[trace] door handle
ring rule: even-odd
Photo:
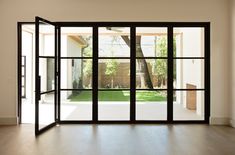
[[[37,95],[37,99],[40,100],[41,100],[41,76],[38,76],[37,81],[37,85],[36,90],[37,88],[36,92],[38,92]]]

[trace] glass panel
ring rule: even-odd
[[[98,84],[99,88],[103,88],[107,89],[109,88],[113,89],[126,88],[130,88],[130,60],[128,59],[99,59],[98,76]]]
[[[92,28],[90,27],[62,27],[61,30],[61,57],[92,57]]]
[[[174,60],[174,88],[181,89],[203,89],[204,87],[204,60],[202,59],[176,59],[178,60]],[[193,86],[190,86],[191,85]]]
[[[61,120],[92,120],[92,91],[61,91]]]
[[[174,93],[173,116],[174,120],[204,120],[204,91],[175,91]]]
[[[136,119],[139,120],[167,120],[167,91],[136,91]]]
[[[25,96],[25,88],[23,86],[21,90],[22,91],[21,94],[24,98]]]
[[[25,67],[22,67],[22,76],[24,76],[25,72]]]
[[[49,93],[41,95],[41,100],[39,102],[39,129],[40,129],[54,122],[55,120],[54,102],[54,92],[50,93]]]
[[[21,83],[23,87],[25,84],[25,77],[22,77],[22,80]]]
[[[33,48],[34,48],[33,45],[33,40],[34,35],[33,35],[35,31],[35,25],[24,24],[23,26],[22,24],[22,43],[21,41],[22,48],[21,52],[22,56],[22,65],[25,65],[25,63],[24,63],[27,55],[28,59],[29,58],[33,57],[31,55],[34,53]]]
[[[204,28],[196,27],[185,28],[181,27],[183,28],[174,28],[174,56],[179,57],[204,57]]]
[[[43,24],[43,23],[39,25],[39,56],[55,56],[55,27],[51,25]]]
[[[92,65],[92,59],[62,59],[61,62],[61,89],[91,89],[92,87],[92,74],[93,70]]]
[[[136,62],[136,89],[166,89],[167,87],[167,59],[137,59]]]
[[[126,27],[101,27],[103,28],[99,28],[99,57],[130,57],[130,28]]]
[[[136,57],[167,57],[167,28],[152,28],[150,27],[146,28],[140,27],[142,28],[137,27],[139,28],[136,28]]]
[[[25,60],[25,56],[23,56],[21,57],[22,65],[24,65]],[[23,32],[22,31],[22,33],[23,33]],[[22,38],[23,38],[23,37],[22,36]]]
[[[98,119],[101,120],[129,120],[130,118],[130,91],[99,91],[98,94]]]
[[[54,58],[39,58],[39,76],[41,76],[41,92],[44,92],[56,89],[54,88],[54,84],[55,80],[54,75],[55,72],[54,71],[55,67],[54,62]]]

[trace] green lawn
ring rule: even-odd
[[[99,91],[98,97],[99,101],[129,101],[130,99],[130,95],[129,91]],[[166,101],[166,94],[162,93],[164,92],[154,91],[137,91],[136,94],[136,101]],[[70,101],[92,101],[92,92],[88,91],[83,91],[78,94],[74,94],[69,97]]]

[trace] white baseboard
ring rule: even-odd
[[[230,119],[226,117],[210,117],[210,124],[213,125],[229,125],[230,123]]]
[[[230,126],[231,126],[235,128],[235,120],[234,119],[230,119]]]
[[[0,117],[0,125],[17,125],[18,123],[18,117]]]

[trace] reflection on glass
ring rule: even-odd
[[[130,28],[122,27],[101,27],[103,28],[99,28],[99,57],[130,57]]]
[[[61,30],[61,56],[64,57],[92,57],[92,28],[90,27],[62,27]]]
[[[177,54],[173,56],[180,57],[204,57],[204,28],[197,27],[185,28],[181,27],[183,28],[174,28],[174,48],[176,53]]]
[[[165,91],[136,91],[136,119],[139,120],[166,120],[167,118],[167,92]]]
[[[41,95],[41,99],[39,101],[39,127],[40,129],[54,122],[55,121],[54,104],[54,92],[50,93],[49,93]]]
[[[61,88],[64,89],[91,89],[92,87],[92,59],[62,59],[61,62]]]
[[[55,33],[55,27],[51,25],[48,25],[44,23],[39,25],[39,55],[42,56],[55,56],[55,36],[54,31]]]
[[[92,91],[77,91],[73,90],[75,91],[61,91],[61,119],[64,120],[92,120]]]
[[[159,89],[166,89],[167,87],[167,59],[137,59],[136,62],[136,88],[139,89],[154,89],[152,88]]]
[[[187,88],[187,85],[195,85],[195,87],[194,89],[203,89],[204,87],[204,60],[202,59],[177,59],[175,60],[174,61],[174,88],[181,89],[191,89],[193,88]]]
[[[153,28],[149,27],[151,28],[136,28],[136,57],[167,57],[167,28]]]
[[[41,92],[45,92],[47,91],[54,90],[55,86],[54,88],[55,83],[54,83],[55,78],[54,74],[55,74],[54,70],[55,68],[54,63],[54,59],[48,58],[39,58],[39,76],[41,76]]]
[[[130,116],[130,91],[99,91],[98,94],[98,119],[101,120],[129,120]]]
[[[108,88],[112,89],[125,88],[130,88],[130,60],[128,59],[99,59],[98,76],[98,84],[99,88],[104,88],[108,89]]]
[[[176,120],[204,120],[204,91],[175,91],[174,94],[174,100],[173,115],[173,119]]]

